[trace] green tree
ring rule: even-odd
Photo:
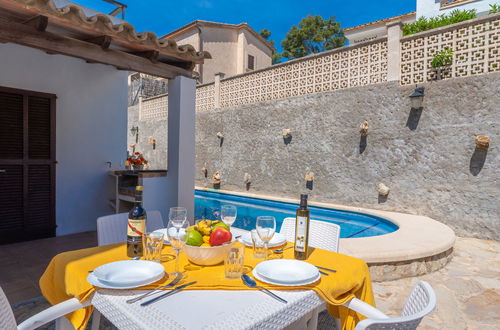
[[[293,25],[287,34],[281,44],[284,50],[282,56],[290,59],[303,57],[304,56],[329,50],[343,46],[347,40],[344,35],[343,31],[340,27],[340,23],[336,22],[334,15],[328,19],[324,19],[320,15],[315,16],[309,15],[302,19],[298,26]]]
[[[270,30],[266,28],[265,28],[259,32],[260,35],[274,47],[275,43],[275,41],[273,40],[269,40],[269,39],[271,35],[272,34]],[[282,54],[280,52],[274,51],[273,50],[272,59],[272,63],[274,64],[279,63],[280,59],[282,58]]]

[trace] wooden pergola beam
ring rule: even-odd
[[[101,46],[102,49],[108,49],[110,46],[112,41],[112,37],[108,35],[101,35],[103,36],[99,36],[85,39],[84,41],[88,42]]]
[[[48,25],[48,17],[46,16],[41,15],[37,15],[31,18],[30,18],[22,23],[23,24],[34,27],[36,30],[41,32],[45,31]]]
[[[153,62],[156,63],[159,57],[159,52],[155,50],[148,50],[150,51],[131,52],[129,53],[131,54],[142,57],[148,59]]]
[[[159,62],[155,63],[148,59],[121,51],[111,49],[103,50],[101,46],[89,42],[50,32],[43,31],[39,31],[31,26],[18,23],[0,16],[0,41],[13,43],[42,50],[51,53],[64,55],[82,59],[91,62],[105,64],[114,66],[123,70],[134,71],[171,79],[179,75],[192,78],[192,72],[183,68]]]

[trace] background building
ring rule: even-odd
[[[497,4],[500,2],[497,0],[416,0],[416,15],[417,19],[421,17],[434,17],[438,16],[442,14],[447,14],[451,11],[456,9],[465,10],[475,9],[479,17],[489,12],[490,8],[490,4]]]
[[[360,43],[376,39],[382,37],[387,36],[387,29],[386,25],[387,23],[399,20],[404,24],[410,23],[415,21],[416,13],[414,12],[401,15],[368,23],[353,27],[348,28],[344,30],[345,36],[349,41],[351,45]]]
[[[197,65],[195,70],[200,74],[199,83],[203,84],[213,82],[215,74],[221,72],[227,77],[245,73],[254,70],[262,69],[272,65],[272,54],[275,48],[246,23],[241,23],[236,25],[198,20],[190,23],[162,37],[176,40],[179,45],[188,44],[192,45],[197,49],[207,51],[212,55],[212,60],[206,62],[205,64]]]
[[[491,4],[499,3],[498,0],[416,0],[416,12],[409,13],[368,23],[348,28],[344,30],[346,37],[351,45],[387,36],[387,31],[386,24],[398,20],[405,24],[413,22],[421,17],[436,17],[443,14],[448,14],[452,11],[457,9],[462,10],[468,10],[475,9],[478,16],[483,16],[489,13]]]

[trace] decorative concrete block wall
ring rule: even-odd
[[[426,83],[422,110],[411,110],[409,95],[413,92],[415,86],[400,86],[398,81],[244,105],[197,113],[196,121],[196,182],[198,186],[212,187],[211,179],[214,172],[221,171],[221,189],[253,192],[295,198],[301,193],[309,193],[311,201],[326,202],[426,215],[450,225],[459,235],[493,239],[500,238],[500,73],[490,73],[484,75]],[[476,135],[490,136],[490,141],[488,150],[476,149]],[[381,181],[391,189],[389,195],[381,199],[376,187]],[[306,188],[304,173],[314,172],[314,184]],[[360,135],[360,124],[369,121],[369,132],[367,136]],[[293,132],[288,142],[284,141],[282,131],[286,127]],[[252,177],[251,186],[247,186],[243,179],[247,173]],[[218,131],[224,134],[223,144],[217,136]],[[201,170],[205,167],[209,170],[206,179]]]

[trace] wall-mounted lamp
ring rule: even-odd
[[[136,137],[136,143],[138,142],[139,128],[138,126],[132,126],[132,128],[130,130],[131,134]]]
[[[486,150],[489,148],[489,144],[490,140],[489,136],[476,136],[476,140],[475,138],[476,144],[476,148],[484,150]]]
[[[150,136],[149,139],[149,145],[150,143],[153,147],[153,151],[156,147],[156,139],[152,136]]]
[[[409,96],[411,101],[411,108],[414,109],[418,109],[422,108],[423,101],[424,95],[424,87],[416,87],[413,93]]]
[[[360,134],[363,136],[367,136],[368,134],[369,125],[368,120],[365,120],[360,126]]]

